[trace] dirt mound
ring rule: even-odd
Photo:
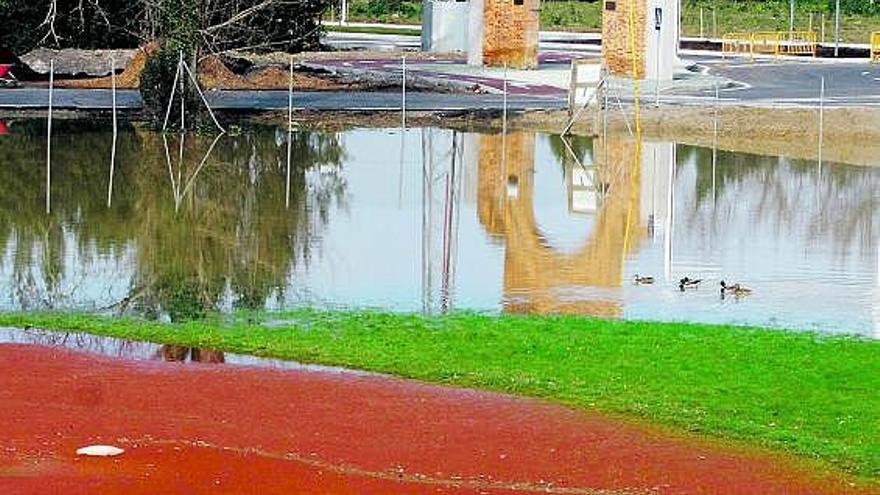
[[[274,65],[263,66],[245,75],[237,74],[228,68],[218,56],[209,56],[201,61],[198,69],[200,82],[206,90],[237,90],[288,89],[290,77],[288,66]],[[137,89],[149,54],[155,52],[156,44],[149,44],[141,48],[117,78],[117,89]],[[334,78],[295,71],[293,84],[297,90],[320,90],[353,89],[355,85],[338,81]],[[65,80],[57,81],[57,87],[91,89],[108,89],[112,87],[111,77],[100,78]]]
[[[116,78],[116,84],[118,89],[138,89],[141,75],[145,67],[148,56],[155,51],[157,47],[155,43],[150,43],[138,49],[136,54],[123,70]],[[108,76],[106,77],[85,79],[65,80],[57,81],[57,87],[92,89],[108,89],[112,88],[112,78]]]
[[[273,89],[284,90],[288,89],[290,82],[289,66],[283,65],[269,65],[254,70],[244,75],[238,75],[231,70],[218,58],[213,56],[205,59],[199,67],[199,81],[205,88],[215,90],[250,90]],[[343,83],[331,78],[295,70],[293,76],[293,84],[295,89],[320,90],[351,89],[352,85]]]

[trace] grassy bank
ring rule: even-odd
[[[240,315],[179,324],[168,324],[76,314],[0,314],[0,326],[32,326],[215,349],[378,371],[437,383],[481,388],[544,398],[584,408],[625,415],[704,434],[747,441],[824,461],[864,477],[880,477],[880,341],[723,326],[607,321],[564,317],[487,316],[463,314],[441,317],[349,311],[337,312],[298,311],[281,314]]]
[[[789,2],[777,0],[766,1],[718,0],[684,0],[682,10],[682,29],[685,36],[719,37],[727,32],[789,30]],[[544,1],[541,6],[540,17],[542,30],[601,31],[602,2],[568,1]],[[390,2],[383,0],[354,0],[349,3],[349,20],[353,22],[371,22],[409,24],[420,24],[422,19],[422,3],[413,1]],[[834,13],[827,3],[798,0],[795,21],[796,30],[805,30],[811,28],[821,34],[824,20],[825,43],[833,43],[834,31]],[[845,3],[841,21],[841,35],[843,42],[868,43],[872,30],[880,30],[880,13],[866,13],[847,12],[848,7]]]

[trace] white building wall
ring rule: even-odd
[[[470,12],[467,23],[467,46],[468,64],[474,66],[483,66],[483,60],[484,19],[484,0],[470,0]]]
[[[470,13],[470,1],[445,0],[425,0],[423,12],[422,49],[426,51],[439,52],[466,52],[468,47],[468,29]]]

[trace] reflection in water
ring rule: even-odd
[[[560,251],[549,244],[535,217],[535,133],[518,132],[508,136],[506,143],[507,160],[502,160],[502,137],[495,135],[486,135],[480,138],[479,185],[479,215],[481,223],[490,235],[503,241],[505,246],[504,275],[504,297],[506,310],[515,312],[568,313],[615,317],[621,314],[621,302],[605,298],[585,297],[577,292],[586,288],[608,288],[621,286],[627,222],[638,221],[627,214],[631,190],[630,171],[624,166],[614,170],[615,166],[632,162],[625,146],[608,146],[610,159],[607,163],[575,165],[575,160],[564,160],[563,176],[567,189],[566,201],[572,213],[587,213],[595,217],[590,237],[581,245],[570,251]],[[511,191],[510,183],[516,183],[516,192]],[[573,294],[564,294],[565,290],[575,290]],[[501,170],[502,162],[506,164],[506,170]]]
[[[286,135],[270,130],[217,140],[212,137],[171,138],[171,147],[180,150],[173,163],[166,158],[163,136],[130,128],[120,134],[114,187],[117,193],[111,208],[103,204],[101,192],[108,180],[102,157],[109,156],[110,141],[105,131],[77,128],[84,124],[73,122],[57,134],[52,195],[55,206],[50,215],[41,214],[33,207],[41,192],[41,169],[33,161],[42,143],[37,133],[20,134],[2,143],[4,155],[10,158],[0,172],[12,192],[0,199],[0,244],[7,247],[3,265],[3,278],[11,283],[11,305],[23,309],[93,305],[135,309],[143,313],[177,320],[202,316],[205,311],[225,305],[246,308],[262,308],[270,297],[282,297],[292,265],[309,260],[331,207],[340,206],[346,185],[339,169],[342,152],[335,134],[294,133],[293,206],[284,210],[286,168],[278,151],[286,147]],[[128,270],[129,280],[118,277]]]
[[[193,363],[214,364],[221,364],[225,362],[225,357],[223,352],[215,350],[195,348],[173,345],[164,345],[159,348],[156,356],[167,362],[187,362],[188,357]]]
[[[4,290],[0,308],[105,308],[176,321],[199,317],[214,309],[290,307],[301,304],[363,306],[432,312],[468,309],[764,324],[871,333],[880,328],[877,238],[880,169],[790,160],[710,150],[664,142],[637,142],[629,136],[562,139],[537,133],[481,134],[429,128],[401,131],[371,130],[325,133],[300,130],[291,135],[292,168],[287,182],[287,130],[255,126],[239,136],[167,136],[129,127],[119,133],[111,205],[107,207],[111,132],[81,121],[61,122],[53,142],[52,213],[43,212],[42,123],[22,121],[0,140],[1,172],[7,191],[0,200],[0,284]],[[749,298],[721,300],[715,286],[681,295],[674,285],[685,275],[717,282],[723,278],[743,282],[757,291]],[[169,348],[158,352],[164,359],[223,360],[209,351]],[[636,286],[630,281],[635,273],[656,277],[654,286]]]

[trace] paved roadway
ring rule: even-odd
[[[401,105],[401,95],[396,92],[294,92],[294,102],[296,109],[369,111],[374,110],[399,110]],[[503,96],[495,94],[454,94],[411,92],[407,96],[407,109],[414,111],[453,111],[500,110],[503,105]],[[275,110],[286,109],[288,105],[288,93],[284,91],[218,91],[208,93],[207,98],[213,108],[224,110]],[[54,108],[73,109],[111,109],[110,90],[55,89],[54,98]],[[41,109],[47,107],[48,90],[36,88],[0,90],[0,109]],[[511,95],[508,100],[508,109],[513,110],[564,108],[567,102],[562,98],[522,95]],[[141,108],[141,97],[136,90],[120,90],[117,94],[118,106],[123,109]]]
[[[752,104],[803,105],[818,105],[821,81],[825,80],[825,104],[829,106],[880,106],[880,65],[854,62],[824,63],[820,62],[750,63],[726,63],[717,61],[705,63],[711,73],[739,82],[741,86],[723,91],[723,97],[727,100]],[[686,93],[691,95],[706,98],[715,98],[712,89]]]
[[[682,56],[689,62],[698,64],[706,73],[735,81],[735,85],[722,89],[720,104],[776,106],[817,106],[821,79],[826,81],[825,106],[880,106],[880,66],[861,61],[794,59],[775,61],[765,58],[754,62],[745,59],[723,60],[717,53],[682,51]],[[400,108],[400,95],[395,92],[299,92],[294,94],[297,108],[320,110],[396,110]],[[502,96],[495,94],[452,94],[413,92],[408,95],[408,108],[415,111],[499,110],[502,106]],[[287,107],[287,93],[283,91],[221,91],[208,94],[213,107],[234,110],[253,109],[260,110],[283,109]],[[561,108],[565,107],[565,90],[550,91],[539,84],[511,81],[509,104],[511,110]],[[75,109],[110,109],[110,95],[108,90],[85,90],[57,89],[55,107]],[[713,85],[678,82],[678,88],[662,91],[661,104],[700,104],[715,99]],[[542,45],[542,62],[547,68],[563,67],[570,58],[596,52],[597,46],[580,43],[561,43],[555,39],[551,50]],[[12,90],[0,90],[0,108],[46,108],[47,91],[38,87]],[[498,89],[503,86],[502,77],[495,75],[480,77],[471,76],[435,65],[422,70],[414,65],[412,74],[473,82]],[[333,33],[331,39],[344,38],[353,43],[364,39],[382,43],[389,40],[393,45],[401,37],[408,43],[419,38],[408,36]],[[356,61],[338,62],[351,66],[370,65],[371,69],[391,72],[399,70],[395,64],[365,59],[362,63]],[[119,91],[120,108],[139,108],[142,102],[136,91]],[[645,98],[653,101],[653,91],[647,91]],[[555,49],[556,43],[565,50]]]
[[[754,62],[746,59],[723,59],[718,52],[682,50],[681,55],[685,62],[698,64],[708,74],[726,78],[738,83],[733,88],[722,89],[721,104],[795,106],[817,106],[821,81],[824,76],[826,83],[826,106],[880,106],[880,66],[857,59],[841,60],[823,59],[787,58],[776,60],[761,58]],[[595,34],[567,35],[541,32],[542,63],[552,56],[565,63],[567,59],[587,55],[597,55],[601,50]],[[365,48],[392,50],[417,49],[420,38],[413,36],[330,32],[327,38],[328,44],[350,48]],[[705,87],[701,89],[686,88],[663,91],[660,103],[675,104],[697,104],[715,98],[714,89]],[[497,87],[501,83],[483,80],[484,85]]]

